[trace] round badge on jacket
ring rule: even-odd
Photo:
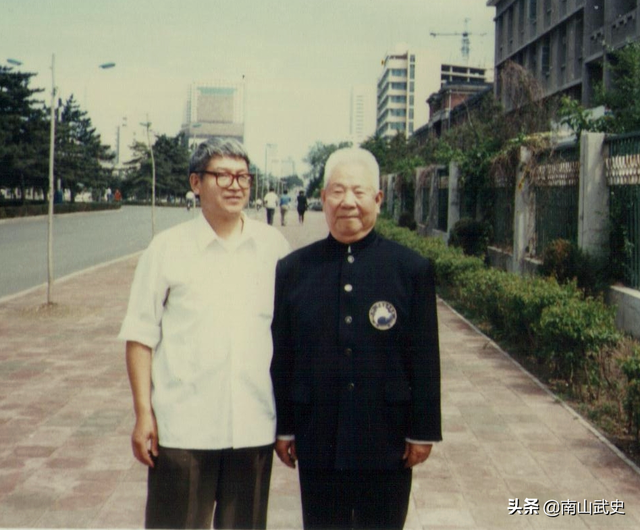
[[[391,303],[384,301],[374,302],[369,311],[369,318],[371,323],[375,328],[383,331],[391,329],[395,324],[397,320],[397,313],[395,308]]]

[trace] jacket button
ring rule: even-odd
[[[351,292],[353,290],[353,286],[351,284],[347,284],[344,286],[344,290],[347,292]]]
[[[346,324],[351,324],[353,320],[352,316],[346,316],[345,319],[344,318]]]
[[[355,259],[353,255],[349,255],[347,258],[347,261],[350,263],[354,263]]]
[[[348,391],[353,391],[355,387],[354,383],[349,383],[347,386]]]
[[[346,356],[351,356],[352,354],[352,349],[350,348],[346,348],[344,352]]]

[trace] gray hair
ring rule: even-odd
[[[249,157],[243,145],[238,141],[232,138],[228,138],[214,137],[200,143],[191,156],[189,166],[189,174],[194,173],[198,173],[204,171],[210,160],[215,157],[227,157],[245,160],[249,168],[250,162]]]
[[[380,173],[379,166],[376,159],[370,151],[360,148],[354,148],[350,147],[337,150],[330,155],[325,164],[323,179],[324,181],[323,187],[326,188],[329,181],[334,171],[339,165],[347,163],[357,163],[363,165],[370,177],[373,188],[377,191],[380,189]]]

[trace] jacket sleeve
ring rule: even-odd
[[[441,381],[437,313],[434,273],[431,262],[422,263],[415,281],[415,293],[412,306],[411,325],[407,349],[407,360],[412,393],[410,432],[406,435],[410,439],[433,442],[442,440],[441,427]]]
[[[276,276],[274,310],[274,318],[272,324],[272,331],[274,350],[271,367],[271,375],[273,384],[276,407],[277,426],[276,435],[294,435],[294,426],[293,407],[291,399],[291,382],[293,377],[294,361],[294,354],[289,311],[285,294],[287,282],[284,271],[285,267],[282,259],[276,267]]]

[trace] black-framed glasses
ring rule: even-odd
[[[207,174],[214,177],[218,186],[222,188],[229,188],[233,185],[234,179],[238,184],[241,189],[247,189],[251,187],[255,175],[248,173],[242,173],[234,174],[227,172],[211,171],[205,170],[198,173],[203,174]]]

